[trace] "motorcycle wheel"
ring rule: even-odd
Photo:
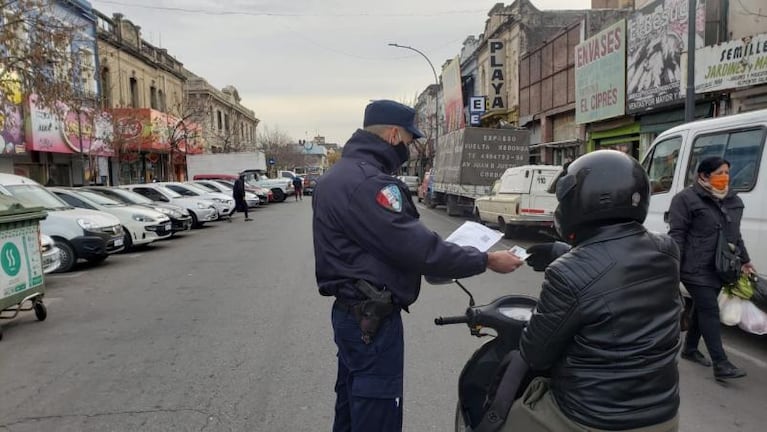
[[[456,403],[455,416],[455,432],[470,432],[470,428],[466,426],[463,418],[461,410],[460,401]]]

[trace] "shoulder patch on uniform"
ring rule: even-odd
[[[402,196],[399,187],[395,185],[387,185],[378,192],[376,198],[377,203],[386,209],[393,212],[400,213],[402,210]]]

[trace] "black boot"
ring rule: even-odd
[[[724,360],[714,365],[714,375],[717,380],[722,380],[740,378],[744,377],[747,375],[745,371],[736,367],[728,360]]]
[[[705,367],[710,367],[711,363],[698,349],[693,351],[682,351],[681,358],[701,365]]]

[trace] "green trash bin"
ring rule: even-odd
[[[45,219],[47,215],[43,209],[38,207],[27,207],[16,199],[0,194],[0,319],[13,319],[21,312],[33,310],[38,320],[43,321],[47,316],[47,311],[43,302],[44,290],[44,279],[40,240],[40,220]],[[0,339],[2,339],[2,329],[0,325]]]

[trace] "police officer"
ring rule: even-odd
[[[488,269],[503,273],[511,272],[525,263],[506,251],[485,253],[446,242],[420,222],[418,213],[406,186],[393,176],[409,156],[408,143],[425,135],[415,126],[415,110],[393,101],[381,100],[370,103],[365,110],[363,129],[356,131],[343,148],[342,157],[317,183],[313,199],[313,225],[317,283],[321,295],[336,297],[331,314],[338,355],[334,432],[402,431],[403,359],[403,327],[400,313],[418,298],[422,274],[445,278],[463,278],[481,273]]]

